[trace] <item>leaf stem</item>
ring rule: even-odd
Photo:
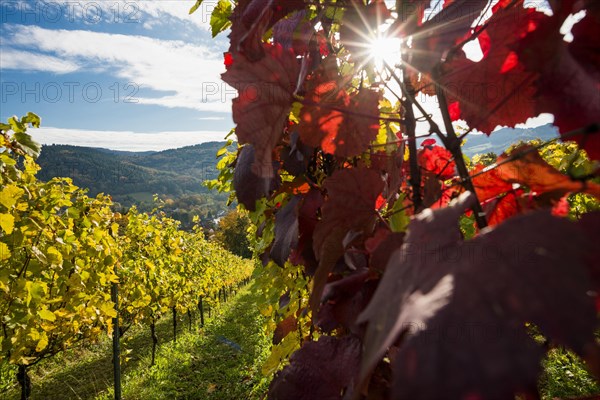
[[[473,205],[473,209],[477,225],[480,230],[487,226],[487,221],[483,209],[477,196],[464,159],[461,147],[461,142],[455,131],[449,114],[447,100],[442,87],[436,82],[435,88],[446,131],[445,140],[442,139],[446,148],[452,153],[455,162],[464,187],[468,190],[473,193],[477,200]],[[434,81],[437,82],[436,76],[438,73],[434,73]]]

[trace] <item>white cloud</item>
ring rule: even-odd
[[[37,62],[36,67],[42,70],[55,72],[61,68],[64,72],[70,67],[86,65],[89,70],[100,69],[114,74],[128,83],[134,83],[142,90],[147,89],[171,93],[161,97],[138,97],[141,104],[153,104],[172,108],[181,107],[204,111],[229,112],[231,99],[236,95],[221,82],[220,74],[224,69],[221,54],[208,47],[172,40],[163,40],[142,36],[125,35],[81,30],[52,30],[34,26],[11,25],[7,27],[8,33],[4,39],[2,51],[15,51],[13,47],[21,47],[32,51],[48,53],[48,60],[63,60],[62,64]],[[7,69],[21,69],[16,63],[7,64]]]
[[[95,25],[102,23],[121,24],[141,23],[145,29],[152,29],[155,25],[171,24],[173,19],[178,20],[187,25],[191,25],[206,31],[210,29],[210,18],[212,11],[217,6],[218,0],[204,0],[202,4],[194,14],[189,15],[189,10],[195,2],[194,0],[33,0],[13,0],[7,6],[7,12],[12,15],[21,15],[22,22],[28,21],[80,25],[78,24]]]
[[[228,132],[208,131],[183,131],[148,133],[142,133],[127,131],[102,131],[43,127],[29,132],[35,140],[45,145],[56,144],[65,144],[78,146],[108,148],[113,150],[132,151],[157,151],[182,147],[212,141],[223,141]]]
[[[64,74],[77,71],[80,67],[74,62],[68,61],[55,57],[46,55],[42,55],[27,51],[1,48],[0,55],[0,71],[3,70],[15,69],[23,71],[45,71],[60,74]]]
[[[185,22],[191,23],[205,30],[210,29],[210,17],[213,9],[217,6],[218,0],[204,0],[202,4],[194,14],[189,15],[189,11],[196,1],[193,0],[189,1],[175,0],[171,1],[165,0],[145,0],[132,2],[127,0],[121,3],[132,3],[139,7],[140,11],[160,21],[164,21],[164,16],[167,15]]]
[[[554,115],[547,113],[542,113],[535,117],[530,118],[529,117],[525,123],[515,125],[516,128],[533,128],[548,124],[554,123]]]
[[[220,120],[225,120],[225,118],[223,117],[198,117],[193,119],[198,120],[215,120],[213,121]]]

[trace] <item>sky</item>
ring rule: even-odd
[[[220,74],[224,72],[223,53],[228,48],[226,36],[212,38],[209,29],[210,14],[217,0],[205,0],[201,8],[191,16],[188,12],[195,0],[43,0],[14,1],[2,0],[0,7],[0,120],[4,121],[12,115],[22,116],[31,110],[42,117],[42,128],[29,131],[41,143],[65,143],[135,151],[163,149],[223,139],[233,126],[230,111],[235,92],[220,81]]]
[[[231,116],[231,101],[237,93],[220,80],[220,74],[224,72],[223,53],[228,47],[226,34],[211,38],[209,20],[217,0],[205,0],[196,14],[187,13],[196,0],[1,0],[0,5],[0,120],[4,121],[12,115],[22,116],[31,111],[42,117],[42,128],[29,131],[36,140],[44,144],[67,144],[135,151],[159,150],[223,139],[234,125]],[[534,126],[553,121],[552,117],[547,115],[528,122],[525,126]],[[425,106],[435,110],[435,102],[426,98]],[[426,132],[427,128],[424,124],[420,129]]]

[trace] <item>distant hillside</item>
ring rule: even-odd
[[[91,196],[101,192],[110,194],[115,201],[126,207],[136,204],[146,208],[152,207],[152,195],[156,193],[172,200],[169,204],[173,214],[185,224],[190,224],[192,215],[200,215],[204,220],[214,219],[226,210],[227,195],[211,192],[201,184],[205,180],[217,177],[216,162],[216,152],[223,146],[224,142],[211,142],[198,145],[157,152],[131,152],[63,145],[44,146],[38,162],[42,167],[39,178],[45,180],[60,176],[71,177],[77,186],[89,188]],[[463,151],[469,157],[478,154],[493,152],[499,155],[510,145],[520,140],[525,141],[537,138],[547,140],[558,136],[556,128],[551,125],[546,125],[531,129],[516,129],[504,128],[492,133],[489,137],[485,135],[468,135]]]
[[[511,145],[519,141],[529,141],[535,139],[547,140],[557,138],[559,135],[557,128],[550,124],[532,128],[503,128],[494,132],[489,136],[482,134],[469,134],[466,138],[466,142],[462,148],[465,155],[471,157],[477,154],[482,154],[492,152],[499,156]],[[418,142],[419,144],[428,138],[421,138]]]
[[[137,153],[64,145],[54,145],[44,146],[38,161],[42,168],[38,176],[41,180],[48,180],[54,177],[71,177],[76,185],[87,188],[93,196],[101,192],[110,194],[115,201],[126,207],[136,204],[146,208],[151,207],[153,194],[180,201],[172,204],[175,213],[184,214],[194,208],[198,209],[193,213],[207,219],[219,217],[226,208],[227,195],[212,192],[202,185],[204,180],[216,178],[218,173],[216,169],[216,152],[223,146],[225,142],[211,142],[167,151]],[[188,215],[178,219],[185,220],[192,217]],[[186,205],[181,208],[181,201]]]
[[[521,128],[504,128],[494,132],[489,137],[486,135],[475,135],[471,134],[467,136],[465,145],[463,147],[463,151],[467,156],[471,157],[476,154],[480,154],[493,152],[497,155],[501,154],[512,144],[518,141],[528,141],[534,139],[549,140],[559,136],[557,128],[549,124],[537,127],[525,129]]]

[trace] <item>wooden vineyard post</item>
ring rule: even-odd
[[[27,369],[27,365],[18,365],[17,378],[21,388],[21,400],[28,400],[30,396],[31,392],[31,381],[28,375]]]
[[[173,341],[176,342],[177,336],[177,312],[175,307],[172,307],[173,323]]]
[[[114,304],[117,313],[113,320],[113,364],[114,386],[114,400],[122,400],[121,385],[121,377],[120,354],[119,310],[118,303],[118,283],[113,282],[111,286],[111,298]],[[116,273],[116,264],[115,266],[115,275]]]
[[[204,317],[203,302],[203,298],[204,297],[200,296],[198,305],[200,316],[200,321],[201,327],[204,327]]]

